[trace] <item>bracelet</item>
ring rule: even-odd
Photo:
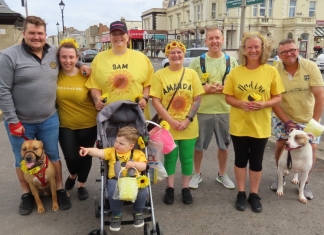
[[[193,118],[189,116],[186,116],[186,118],[187,118],[191,121],[189,122],[193,122]]]
[[[147,104],[149,102],[149,98],[145,96],[143,96],[143,100],[144,98]]]

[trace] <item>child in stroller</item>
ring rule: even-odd
[[[139,137],[139,132],[133,127],[126,126],[119,129],[114,146],[115,147],[101,149],[95,148],[86,148],[80,147],[80,154],[82,157],[88,155],[110,161],[108,162],[108,173],[107,188],[108,198],[112,213],[112,216],[110,224],[110,230],[115,231],[119,231],[121,227],[123,201],[114,199],[113,197],[118,179],[118,174],[123,166],[127,169],[122,171],[122,175],[126,175],[128,170],[128,175],[132,175],[134,171],[130,169],[136,168],[139,172],[145,170],[147,165],[147,160],[144,153],[139,150],[133,149]],[[138,191],[137,198],[133,205],[133,209],[134,227],[139,228],[144,225],[143,209],[144,209],[148,192],[147,188],[140,188]]]

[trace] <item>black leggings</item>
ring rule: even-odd
[[[245,137],[231,135],[231,137],[233,144],[235,155],[235,166],[239,168],[244,168],[246,167],[248,162],[249,162],[249,169],[256,172],[262,171],[262,166],[263,156],[265,148],[268,138],[258,138],[243,136]]]
[[[78,174],[78,181],[81,183],[85,183],[86,181],[92,165],[92,157],[88,155],[82,158],[79,154],[80,146],[85,147],[93,147],[95,143],[97,136],[97,128],[95,125],[94,127],[88,128],[83,129],[73,130],[66,128],[59,128],[59,141],[66,163],[68,169],[70,174],[73,175]]]

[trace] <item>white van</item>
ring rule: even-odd
[[[316,58],[316,63],[318,67],[321,71],[323,74],[324,68],[324,49],[321,54]]]

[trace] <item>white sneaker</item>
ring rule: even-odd
[[[199,184],[202,180],[201,173],[199,174],[194,173],[192,176],[192,177],[189,183],[189,188],[196,189],[197,189]]]
[[[312,200],[313,198],[313,194],[308,184],[305,184],[303,191],[304,189],[304,195],[308,200]]]
[[[221,176],[218,174],[217,178],[216,176],[216,181],[224,185],[224,187],[226,187],[228,189],[234,189],[235,187],[234,183],[230,180],[227,174],[226,173],[222,176]]]

